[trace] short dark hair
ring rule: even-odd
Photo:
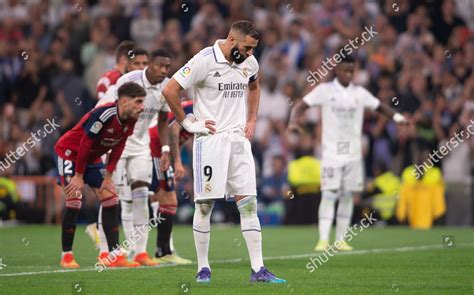
[[[250,22],[246,20],[241,20],[234,22],[231,26],[231,30],[236,30],[242,33],[246,36],[248,35],[253,38],[257,40],[259,40],[259,34],[254,25]]]
[[[341,58],[341,63],[355,63],[355,58],[351,55],[347,54]]]
[[[131,50],[130,54],[128,54],[128,57],[129,59],[135,56],[142,55],[150,56],[149,55],[149,54],[147,50],[140,48],[136,48]]]
[[[125,41],[123,41],[117,46],[115,55],[116,61],[117,62],[119,62],[120,58],[124,56],[128,58],[129,56],[129,52],[134,50],[136,46],[134,42],[127,40]]]
[[[117,93],[118,91],[118,98],[124,97],[124,96],[132,98],[140,97],[144,97],[146,96],[146,92],[144,88],[138,84],[134,82],[126,82],[118,88]]]
[[[152,61],[157,57],[163,57],[172,59],[171,55],[167,50],[160,48],[151,52],[150,56],[150,60]]]

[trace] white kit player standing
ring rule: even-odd
[[[152,177],[152,165],[151,152],[149,147],[150,139],[148,130],[158,118],[159,137],[162,144],[162,156],[160,160],[160,170],[165,171],[169,166],[169,156],[170,148],[168,144],[168,116],[169,108],[161,92],[169,81],[167,77],[171,64],[171,55],[161,48],[150,53],[148,67],[143,70],[132,71],[122,76],[117,82],[117,87],[127,82],[132,81],[144,87],[147,93],[144,104],[144,111],[135,125],[134,133],[128,138],[125,148],[117,165],[114,181],[120,197],[122,210],[122,222],[126,238],[134,248],[130,249],[135,253],[134,261],[146,266],[153,266],[159,264],[150,258],[146,251],[148,232],[144,227],[149,221],[148,190]],[[101,249],[100,260],[109,255]],[[108,93],[106,99],[111,100],[110,96],[115,97],[115,93]]]
[[[195,281],[205,283],[210,282],[211,274],[208,257],[210,234],[210,216],[216,199],[223,198],[225,194],[234,195],[241,219],[241,228],[249,253],[251,265],[251,282],[283,283],[287,281],[278,278],[266,269],[263,264],[261,227],[257,215],[256,182],[255,167],[249,139],[253,136],[257,116],[260,93],[258,78],[258,62],[251,53],[258,43],[258,33],[249,21],[238,21],[232,24],[226,40],[217,40],[214,45],[203,49],[178,71],[174,75],[163,92],[170,107],[177,119],[188,132],[194,133],[193,160],[195,209],[193,224],[193,231],[198,263],[198,273]],[[179,91],[193,87],[194,95],[194,115],[198,121],[192,122],[187,118],[180,104]]]
[[[345,240],[348,227],[352,218],[353,208],[353,193],[362,191],[364,179],[362,152],[362,129],[364,109],[377,110],[400,124],[407,124],[408,120],[402,114],[396,113],[388,106],[382,103],[364,88],[351,83],[354,70],[354,59],[347,54],[336,67],[335,71],[336,77],[333,81],[318,85],[299,102],[295,105],[291,113],[288,128],[291,131],[303,132],[298,120],[309,107],[320,106],[322,117],[322,150],[321,183],[322,197],[319,209],[319,230],[320,238],[314,251],[325,251],[329,246],[329,235],[335,213],[335,201],[339,199],[336,222],[336,249],[340,251],[349,251],[353,249]]]

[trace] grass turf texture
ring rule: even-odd
[[[82,268],[77,271],[50,273],[59,269],[60,247],[60,227],[50,226],[20,226],[0,229],[0,257],[4,266],[0,273],[0,294],[298,294],[474,294],[474,228],[437,228],[427,231],[412,230],[407,228],[369,228],[358,234],[351,243],[356,251],[351,254],[338,254],[311,273],[306,267],[310,255],[318,256],[312,251],[317,240],[316,227],[268,227],[263,229],[264,257],[271,257],[265,263],[269,270],[287,280],[288,284],[249,284],[250,267],[245,242],[238,227],[212,227],[210,256],[212,271],[212,282],[208,285],[195,284],[196,265],[132,269],[118,269],[106,270],[100,273],[94,270],[97,253],[94,249],[82,226],[77,228],[74,249],[76,259]],[[191,226],[176,226],[174,232],[175,245],[183,257],[196,260]],[[152,254],[157,230],[152,230],[149,241],[149,253]],[[18,275],[22,273],[36,273],[43,271],[48,273]]]

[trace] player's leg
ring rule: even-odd
[[[153,158],[153,181],[158,183],[154,189],[155,191],[155,198],[159,201],[159,206],[156,214],[158,217],[156,249],[155,256],[160,263],[188,264],[192,261],[180,257],[177,253],[173,253],[173,249],[171,247],[171,237],[174,220],[178,203],[175,191],[173,168],[170,166],[168,170],[164,173],[159,171],[159,158]]]
[[[352,247],[348,245],[344,238],[344,237],[351,223],[353,212],[353,193],[362,191],[363,187],[363,165],[362,161],[350,161],[345,167],[342,178],[343,184],[343,189],[340,196],[337,212],[336,227],[336,240],[340,240],[340,246],[337,250],[344,251],[351,251]]]
[[[138,239],[134,239],[135,247],[135,255],[134,260],[144,266],[154,266],[158,264],[157,262],[150,258],[146,250],[148,241],[149,231],[147,228],[150,222],[148,201],[149,199],[149,187],[152,177],[152,163],[151,156],[139,156],[135,157],[131,157],[127,164],[127,173],[129,181],[131,184],[131,192],[133,208],[133,219],[134,235],[139,237]]]
[[[228,139],[231,143],[227,183],[227,192],[234,195],[238,209],[240,213],[241,230],[247,246],[251,265],[251,273],[250,282],[256,282],[279,283],[287,283],[284,279],[278,278],[265,267],[263,262],[261,226],[257,214],[256,181],[255,166],[250,143],[246,137],[239,133],[232,133]]]
[[[122,215],[122,222],[126,240],[133,230],[133,227],[130,231],[131,215],[131,210],[127,207],[131,207],[131,202],[130,189],[127,185],[126,178],[126,171],[125,167],[126,163],[126,159],[122,158],[118,162],[115,170],[112,177],[117,192],[121,203],[122,209],[121,213]],[[99,219],[98,224],[100,244],[100,250],[99,259],[105,259],[108,255],[108,246],[107,241],[103,227],[102,220],[102,206],[100,206],[99,211]],[[123,202],[128,202],[128,203],[124,205]],[[121,250],[125,252],[125,248]]]
[[[131,262],[127,260],[119,245],[119,227],[118,212],[119,200],[118,196],[107,191],[101,191],[94,187],[94,192],[101,202],[102,212],[101,220],[102,226],[106,239],[108,248],[106,253],[109,254],[105,257],[100,257],[100,259],[96,266],[100,263],[104,267],[136,267],[141,265],[135,262]]]
[[[334,220],[335,210],[335,203],[337,199],[341,185],[341,178],[342,168],[338,167],[326,166],[322,165],[322,177],[321,181],[322,187],[322,194],[321,201],[319,206],[318,215],[319,240],[315,248],[315,251],[324,251],[329,245],[329,235]]]
[[[228,162],[230,154],[230,150],[222,142],[223,136],[227,136],[227,134],[214,134],[216,135],[199,138],[195,136],[193,147],[193,164],[194,186],[194,194],[195,208],[193,220],[193,233],[197,257],[198,267],[198,272],[196,276],[196,281],[202,283],[206,283],[210,282],[211,276],[211,270],[208,259],[208,254],[210,238],[210,219],[214,204],[214,198],[224,198],[227,174]]]
[[[61,237],[62,247],[61,266],[65,268],[79,268],[79,266],[75,260],[72,249],[77,222],[77,218],[82,204],[82,193],[78,193],[77,196],[68,197],[66,194],[66,205],[62,223],[62,228]],[[74,162],[57,157],[57,164],[59,175],[58,184],[64,189],[68,185],[70,180],[74,175]]]

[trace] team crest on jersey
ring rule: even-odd
[[[103,126],[102,123],[97,121],[98,122],[95,122],[92,126],[90,130],[92,133],[97,134],[99,133]]]
[[[210,193],[212,190],[212,185],[210,183],[206,183],[205,186],[204,190],[206,193]]]
[[[249,74],[249,68],[244,68],[242,71],[244,76],[247,78]]]

